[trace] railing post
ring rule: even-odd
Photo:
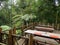
[[[12,36],[13,40],[11,41],[13,41],[13,45],[15,45],[15,42],[16,38]],[[16,28],[14,26],[13,30],[13,34],[16,34]]]
[[[33,45],[33,35],[31,34],[29,34],[29,41],[28,45]]]
[[[2,34],[1,31],[2,33],[2,28],[0,26],[0,42],[2,42]]]
[[[32,23],[32,29],[34,29],[34,23]]]
[[[24,35],[23,31],[24,32],[25,25],[22,25],[21,29],[22,33],[22,37]]]
[[[9,30],[8,41],[8,45],[13,45],[12,38],[12,30]]]
[[[16,34],[16,27],[14,27],[13,30],[13,34]]]

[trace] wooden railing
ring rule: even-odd
[[[1,43],[3,39],[3,35],[7,35],[8,36],[7,41],[8,45],[15,45],[15,42],[16,38],[20,38],[18,39],[22,38],[27,40],[29,39],[23,36],[24,35],[24,31],[28,29],[33,29],[35,28],[33,27],[38,25],[38,23],[32,23],[28,25],[24,25],[18,28],[14,27],[14,28],[9,30],[8,32],[10,33],[8,34],[2,31],[2,28],[0,28],[0,41]],[[21,29],[22,33],[22,36],[18,35],[16,35],[16,31],[17,29]]]
[[[9,37],[5,40],[7,40],[7,45],[15,45],[16,39],[17,38],[19,38],[20,40],[20,38],[28,40],[26,39],[29,39],[23,36],[17,35],[16,34],[16,28],[14,26],[14,28],[9,30],[8,32],[10,33],[8,34],[2,31],[2,28],[0,28],[0,42],[3,43],[5,43],[1,41],[3,41],[3,35],[7,35]]]

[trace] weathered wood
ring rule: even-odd
[[[54,28],[44,27],[42,27],[36,26],[35,29],[41,31],[53,32],[54,30]]]
[[[25,31],[23,31],[25,27],[26,26],[22,26],[21,29],[22,33],[22,37],[24,35],[23,32]]]
[[[59,44],[56,40],[47,38],[36,36],[34,36],[33,39],[38,42],[41,44],[42,43],[48,44],[53,45],[51,44],[55,45],[58,45]],[[41,42],[41,43],[40,43],[40,42]]]
[[[9,30],[8,42],[8,45],[13,45],[12,38],[11,34],[12,36],[12,30]]]
[[[0,34],[2,32],[2,28],[0,28]]]
[[[29,34],[29,41],[28,45],[33,45],[33,35],[31,34]]]
[[[16,28],[14,26],[13,30],[13,34],[16,34]]]
[[[12,36],[13,40],[12,39],[13,45],[15,45],[15,42],[16,38]],[[13,34],[16,34],[16,28],[14,26],[13,30]]]
[[[1,31],[2,33],[2,28],[0,28],[0,42],[2,42],[2,34]]]

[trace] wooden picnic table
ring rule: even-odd
[[[48,27],[43,27],[35,26],[35,29],[39,31],[43,31],[52,32],[56,29]]]
[[[33,36],[31,35],[36,35],[42,37],[40,36],[47,38],[56,39],[54,40],[59,40],[60,42],[60,34],[58,34],[46,32],[34,30],[28,30],[24,32],[28,34],[29,34],[29,40],[30,38],[29,43],[29,45],[34,45],[32,44],[33,40]]]

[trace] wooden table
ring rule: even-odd
[[[44,27],[35,26],[35,29],[39,31],[43,31],[52,32],[55,30],[54,28]]]
[[[35,35],[44,37],[53,39],[60,40],[60,34],[58,34],[46,32],[34,30],[29,30],[25,31],[25,33],[29,34],[29,40],[30,38],[29,43],[29,45],[32,45],[33,40],[33,36],[31,35]]]

